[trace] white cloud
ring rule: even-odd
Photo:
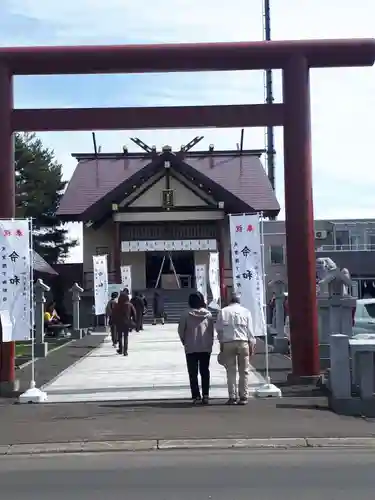
[[[132,0],[68,0],[64,2],[52,2],[48,0],[8,0],[8,10],[15,15],[27,15],[42,22],[57,26],[56,43],[90,43],[94,42],[107,43],[117,39],[123,43],[133,43],[139,41],[159,42],[203,41],[220,39],[227,40],[239,40],[244,36],[249,39],[248,30],[255,26],[258,31],[251,35],[259,40],[262,36],[262,24],[256,21],[261,19],[261,2],[254,2],[251,8],[241,1],[229,4],[224,1],[207,0],[203,2],[184,0],[171,1],[167,0],[133,2]]]
[[[122,0],[66,0],[62,2],[47,0],[3,0],[0,7],[0,16],[7,28],[0,36],[0,45],[25,44],[90,44],[205,41],[260,40],[262,36],[262,0],[234,0],[230,2],[222,0],[161,0],[157,2]],[[312,95],[314,193],[316,217],[374,217],[373,184],[375,180],[371,150],[373,138],[375,107],[375,68],[314,70],[311,77]],[[167,105],[180,104],[261,102],[264,94],[262,73],[235,72],[215,74],[105,76],[98,91],[98,77],[81,77],[55,78],[54,89],[42,87],[46,79],[38,80],[41,90],[36,104],[35,80],[23,80],[22,94],[17,102],[18,106],[79,106],[84,99],[85,105]],[[271,0],[272,14],[272,35],[274,39],[339,38],[374,37],[375,4],[369,1],[333,0]],[[205,135],[205,146],[212,142],[219,148],[234,147],[239,138],[239,130],[209,130],[200,131],[185,131],[98,132],[98,138],[105,151],[119,151],[130,135],[138,135],[147,142],[161,146],[167,142],[176,147],[186,142],[197,132]],[[71,151],[92,151],[90,134],[85,133],[43,134],[44,141],[55,149],[58,157],[65,167],[65,176],[70,177],[75,162],[70,158]],[[282,129],[276,131],[277,157],[277,193],[283,204]],[[264,134],[262,130],[248,129],[245,135],[245,145],[251,149],[264,146]],[[275,95],[281,100],[280,74],[275,74]],[[25,21],[37,23],[38,29],[22,32]]]

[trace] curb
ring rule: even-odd
[[[281,449],[285,450],[296,449],[363,448],[375,448],[375,437],[352,437],[338,438],[333,437],[329,438],[275,438],[263,439],[259,438],[251,439],[211,439],[165,440],[161,439],[130,441],[82,442],[28,444],[0,445],[0,456],[44,455],[55,454],[96,453],[115,452],[126,452],[196,450],[203,449],[215,450],[236,449]]]

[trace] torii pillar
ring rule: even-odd
[[[284,125],[284,165],[287,258],[288,272],[288,302],[289,306],[293,369],[292,378],[301,380],[318,377],[320,373],[319,348],[315,275],[314,217],[313,208],[311,132],[311,119],[309,69],[307,59],[302,55],[293,55],[286,63],[283,70],[283,99],[285,108]]]
[[[13,162],[14,162],[14,149],[11,120],[13,108],[13,77],[8,67],[4,64],[0,64],[0,153],[1,157],[0,164],[0,210],[1,218],[15,218],[15,178]],[[15,342],[0,342],[0,395],[11,395],[17,390],[15,376]]]

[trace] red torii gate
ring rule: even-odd
[[[12,133],[18,131],[48,131],[110,129],[178,128],[284,126],[285,198],[288,276],[291,337],[293,356],[293,375],[304,378],[317,377],[319,373],[318,335],[315,278],[314,224],[313,217],[309,68],[373,66],[375,59],[375,39],[370,39],[344,40],[282,41],[226,43],[66,47],[0,48],[0,218],[12,218],[15,214],[15,183]],[[283,104],[266,105],[216,106],[140,108],[52,109],[13,109],[13,75],[20,75],[177,72],[200,71],[255,70],[266,69],[283,69]],[[12,389],[15,381],[14,356],[14,343],[1,345],[0,390]]]

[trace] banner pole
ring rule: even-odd
[[[29,389],[19,396],[19,403],[42,403],[47,401],[47,393],[36,387],[35,366],[35,332],[34,325],[35,321],[34,302],[34,270],[33,247],[33,225],[32,218],[28,218],[29,241],[29,275],[30,285],[29,289],[30,295],[29,306],[30,304],[30,329],[31,351],[31,377]]]
[[[260,232],[261,254],[261,260],[263,283],[263,301],[262,305],[266,328],[265,333],[265,350],[266,354],[265,358],[266,370],[266,380],[267,384],[270,384],[269,367],[269,348],[267,327],[266,295],[266,283],[265,260],[265,256],[264,233],[264,221],[263,214],[261,211],[260,216]]]
[[[30,313],[31,329],[31,374],[30,389],[36,388],[35,375],[35,342],[34,319],[34,275],[33,252],[33,223],[31,217],[29,220],[29,241],[30,249],[29,247],[30,259],[30,301],[31,309]]]
[[[263,302],[262,306],[265,325],[265,371],[266,371],[265,375],[266,384],[258,389],[257,389],[255,393],[256,397],[261,398],[278,397],[282,397],[282,393],[280,389],[271,383],[269,372],[269,349],[267,325],[266,302],[266,283],[265,260],[264,226],[264,220],[263,211],[258,215],[259,219],[260,245],[261,247],[261,261],[263,284]]]

